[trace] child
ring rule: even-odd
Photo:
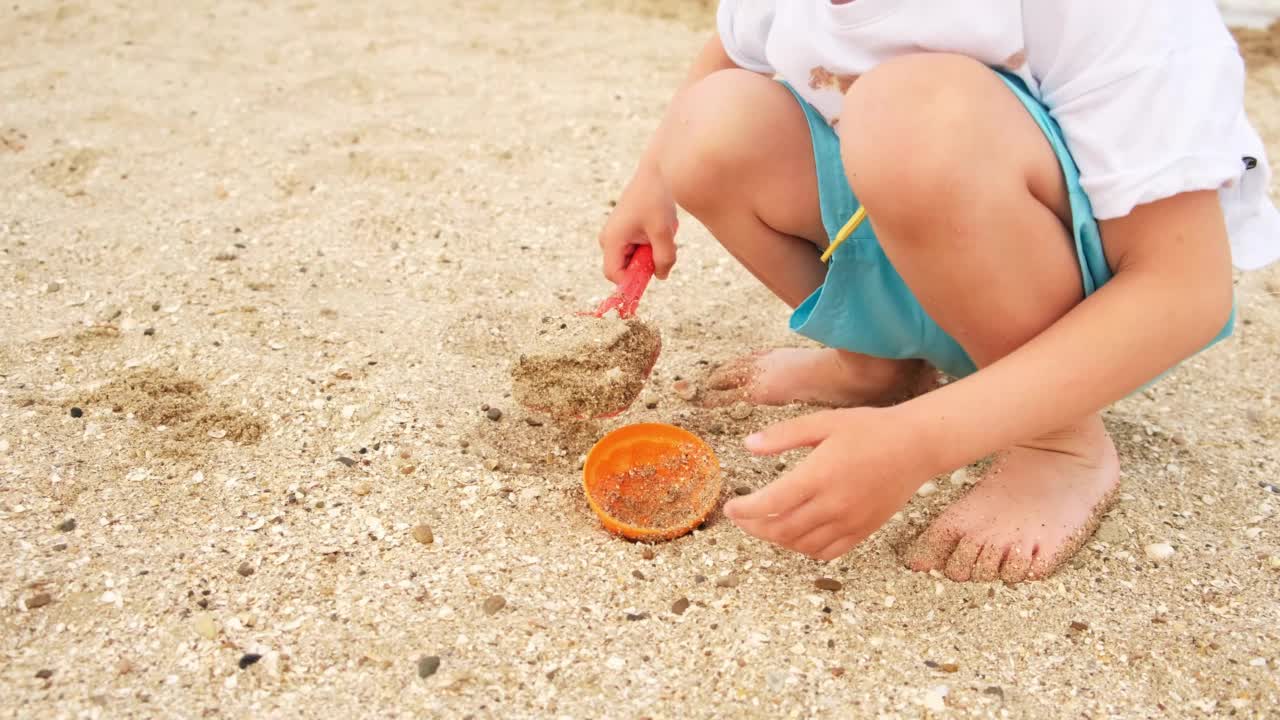
[[[928,479],[995,452],[998,460],[970,493],[950,507],[905,551],[906,565],[963,580],[1016,582],[1048,576],[1086,540],[1118,488],[1118,459],[1098,412],[1233,330],[1232,266],[1258,268],[1280,257],[1280,218],[1267,197],[1270,173],[1262,144],[1243,112],[1243,61],[1212,0],[976,0],[960,4],[916,0],[722,0],[717,33],[701,51],[601,235],[606,277],[616,280],[635,244],[652,244],[659,278],[675,263],[676,204],[691,212],[759,280],[794,309],[790,326],[828,349],[772,351],[729,363],[709,377],[707,402],[816,403],[839,408],[784,421],[745,440],[758,455],[813,446],[803,464],[758,493],[727,503],[726,515],[748,533],[819,559],[837,558],[877,529]],[[822,254],[861,208],[867,218],[825,261]],[[930,391],[935,368],[960,379]]]

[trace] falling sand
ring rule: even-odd
[[[637,319],[622,320],[587,316],[565,316],[543,320],[546,326],[534,339],[534,345],[521,354],[512,372],[515,398],[522,405],[562,418],[580,418],[608,416],[627,409],[639,394],[660,350],[660,336],[654,328]]]

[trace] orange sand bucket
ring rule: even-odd
[[[694,434],[667,424],[646,423],[625,426],[608,434],[598,441],[588,454],[583,471],[583,484],[588,503],[608,531],[630,539],[652,542],[673,539],[689,532],[703,522],[719,500],[722,482],[718,460],[710,447]]]

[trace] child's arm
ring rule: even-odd
[[[634,175],[601,233],[598,240],[604,253],[604,273],[611,281],[618,282],[633,245],[647,243],[653,246],[656,273],[659,278],[666,278],[675,260],[674,236],[676,231],[676,216],[675,205],[660,175],[658,164],[665,138],[674,131],[672,113],[668,110],[642,156]],[[738,67],[727,55],[718,35],[713,35],[697,56],[684,82],[673,97],[670,108],[684,91],[713,72]]]
[[[1230,250],[1217,191],[1198,191],[1136,207],[1129,215],[1099,223],[1115,271],[1113,279],[1032,341],[977,374],[903,408],[905,421],[916,427],[935,467],[956,468],[1028,437],[1036,437],[1113,404],[1205,346],[1222,330],[1230,315],[1233,301]]]
[[[1216,191],[1185,193],[1135,208],[1129,215],[1100,223],[1115,273],[1113,279],[1030,342],[972,376],[893,408],[828,411],[784,422],[747,439],[749,450],[766,455],[802,446],[818,446],[796,470],[756,494],[729,502],[725,513],[752,535],[792,548],[808,533],[824,530],[840,540],[822,558],[838,557],[873,532],[904,504],[926,479],[1022,441],[1065,426],[1118,400],[1205,345],[1224,327],[1232,305],[1230,254],[1223,216]]]

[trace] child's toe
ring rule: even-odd
[[[935,523],[908,545],[903,555],[903,564],[913,571],[926,572],[943,568],[963,534],[958,528],[939,523]]]
[[[1037,545],[1027,572],[1026,579],[1031,580],[1042,580],[1052,575],[1061,561],[1063,554],[1060,548],[1048,548]]]
[[[1009,549],[1008,543],[1002,542],[995,542],[989,541],[984,546],[974,565],[971,580],[978,582],[990,582],[999,579],[1000,567]]]
[[[982,543],[971,536],[967,536],[960,540],[955,549],[947,560],[945,565],[944,574],[951,579],[958,582],[966,582],[972,578],[974,567],[983,548]]]
[[[1000,573],[1001,580],[1008,583],[1018,583],[1026,579],[1028,570],[1032,561],[1031,546],[1024,543],[1018,543],[1010,547],[1001,566]]]

